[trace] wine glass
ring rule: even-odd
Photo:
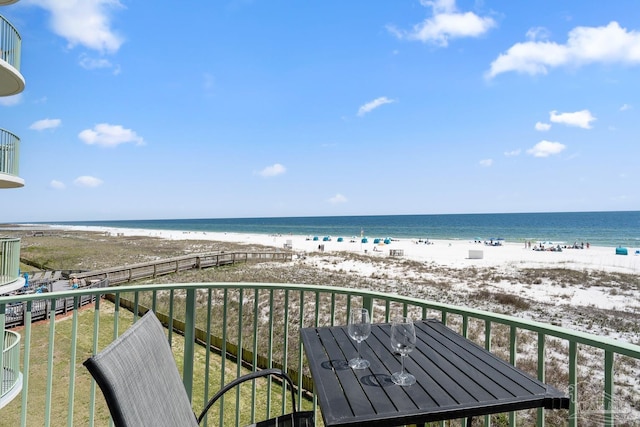
[[[370,366],[370,362],[360,357],[360,350],[361,342],[369,336],[371,329],[371,325],[369,313],[366,308],[351,310],[348,323],[348,333],[351,338],[356,341],[358,354],[356,358],[349,360],[349,366],[353,369],[364,369]]]
[[[400,353],[401,357],[401,371],[392,374],[391,379],[395,384],[403,386],[408,386],[416,382],[416,377],[404,371],[404,361],[410,351],[411,351],[415,348],[416,340],[415,328],[411,319],[407,317],[398,317],[393,320],[391,327],[391,347],[394,352]]]

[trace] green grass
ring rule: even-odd
[[[49,322],[39,322],[32,326],[29,378],[27,426],[44,426],[47,376],[48,367],[47,358],[49,346]],[[69,356],[71,349],[72,316],[56,320],[55,327],[53,373],[53,389],[51,393],[51,425],[55,426],[67,424],[69,400]],[[75,382],[73,420],[74,425],[89,425],[91,377],[82,364],[85,359],[91,356],[94,324],[94,309],[82,309],[78,315],[78,332],[76,342],[77,357],[74,364]],[[204,405],[203,396],[205,381],[205,362],[206,352],[204,348],[196,346],[194,361],[194,412],[199,413]],[[114,305],[102,300],[100,313],[99,340],[99,350],[105,347],[113,339]],[[249,424],[252,402],[251,381],[241,387],[239,402],[241,425]],[[2,409],[0,425],[20,425],[21,398],[19,397]],[[209,396],[220,388],[221,366],[221,357],[211,353],[210,361]],[[257,387],[255,403],[257,419],[266,418],[267,380],[257,380]],[[230,391],[225,396],[223,425],[235,425],[236,391]],[[101,393],[98,388],[96,395],[95,416],[95,426],[108,426],[109,414]],[[183,364],[182,351],[184,343],[183,337],[178,334],[172,334],[172,342],[176,363],[181,373]],[[271,416],[279,415],[281,407],[281,388],[274,384],[271,388]],[[132,323],[132,314],[121,308],[119,319],[119,334],[125,331]],[[227,359],[225,366],[225,383],[236,377],[237,366]],[[209,411],[209,425],[220,425],[219,403]],[[303,402],[303,406],[311,408],[310,402]],[[19,331],[24,341],[24,329]],[[242,368],[241,373],[249,372]],[[288,402],[287,411],[291,410]]]

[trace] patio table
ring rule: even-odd
[[[362,357],[370,361],[371,367],[361,370],[353,370],[348,365],[348,360],[356,355],[355,342],[349,338],[346,326],[308,328],[301,329],[301,335],[325,426],[387,426],[423,423],[498,413],[541,407],[549,409],[569,408],[569,398],[565,394],[525,373],[435,320],[415,321],[417,345],[405,360],[405,369],[417,378],[416,384],[406,387],[396,385],[390,379],[391,374],[400,370],[400,356],[392,353],[390,346],[390,324],[373,324],[369,338],[362,342]]]

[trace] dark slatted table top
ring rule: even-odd
[[[416,377],[417,383],[408,387],[396,386],[390,379],[391,373],[400,371],[400,356],[390,353],[390,324],[374,324],[368,339],[362,343],[361,355],[372,363],[369,369],[351,370],[347,361],[356,355],[356,343],[349,338],[346,326],[301,329],[301,335],[324,420],[325,426],[384,426],[445,420],[540,407],[550,409],[569,408],[569,398],[558,390],[537,380],[509,364],[435,320],[415,322],[417,339],[416,347],[405,360],[405,369]]]

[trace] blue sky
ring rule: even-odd
[[[0,126],[21,137],[20,172],[26,187],[1,192],[0,222],[121,219],[571,211],[640,210],[638,162],[640,125],[640,2],[629,0],[610,2],[575,0],[483,0],[306,1],[258,0],[155,2],[118,0],[24,0],[0,10],[22,35],[22,69],[27,88],[19,96],[0,98]]]

